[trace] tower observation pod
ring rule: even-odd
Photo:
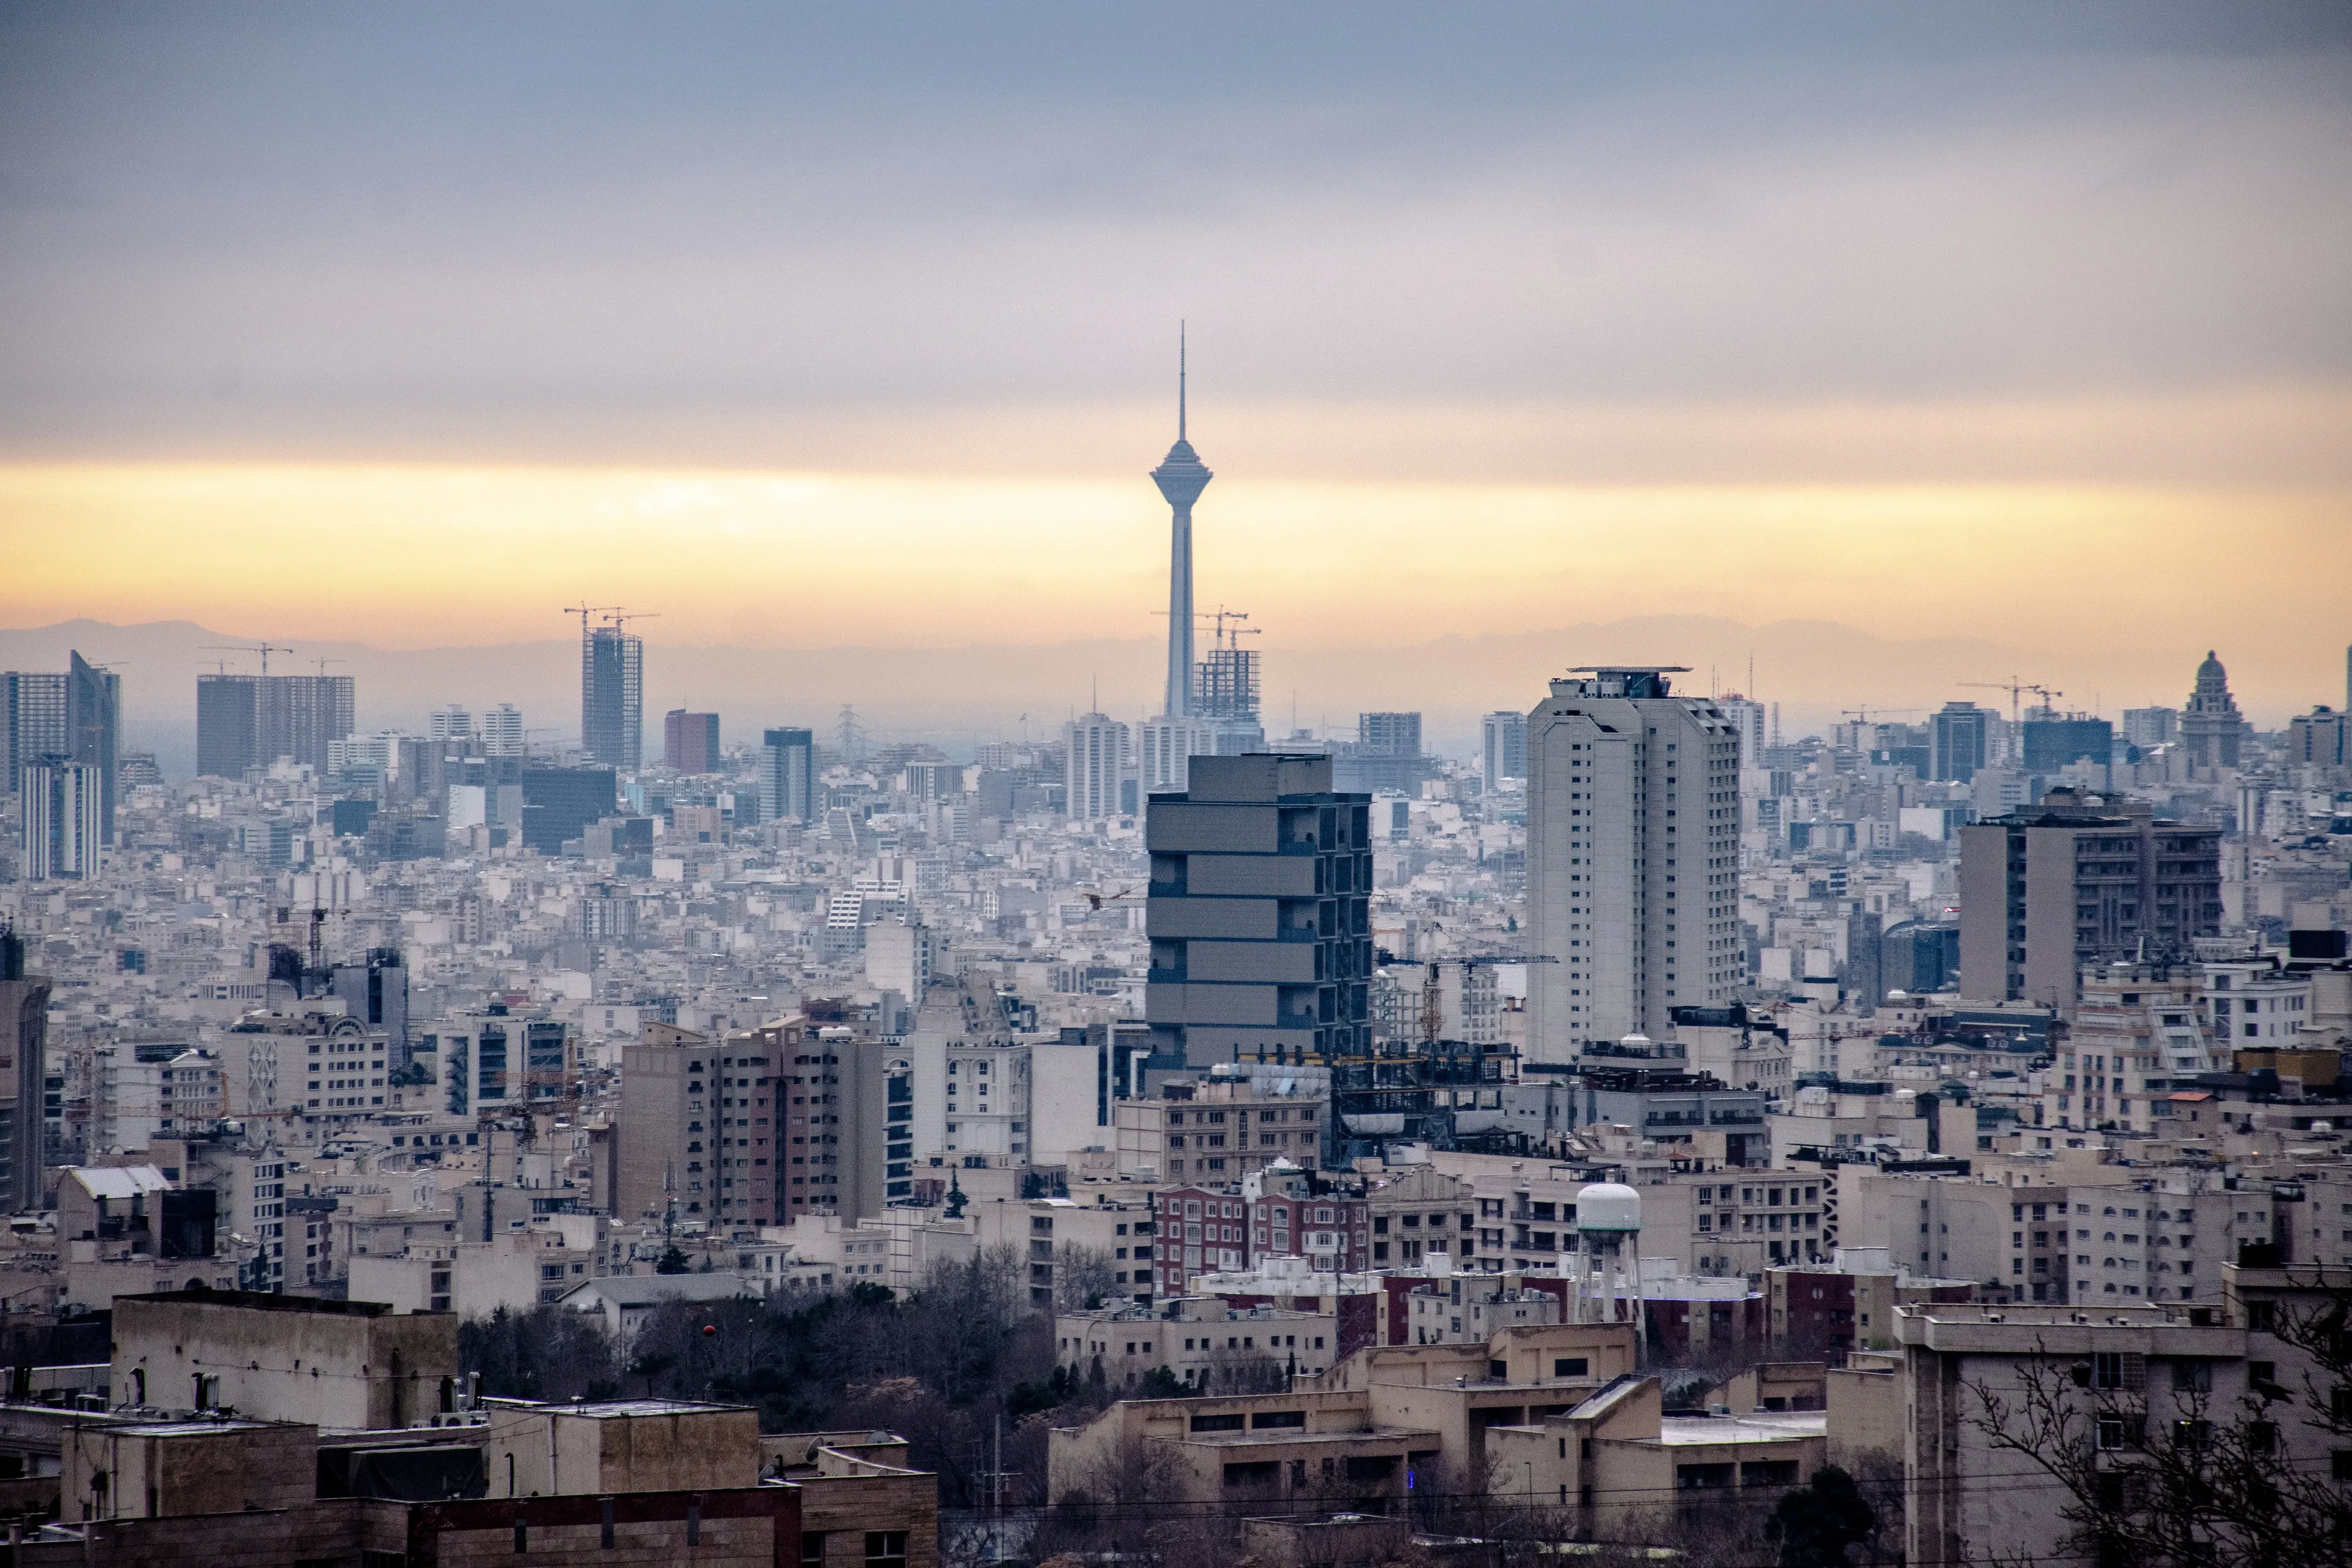
[[[1614,1183],[1599,1183],[1580,1189],[1576,1201],[1579,1249],[1561,1258],[1562,1270],[1574,1279],[1575,1322],[1631,1322],[1642,1326],[1642,1285],[1639,1263],[1641,1197],[1633,1187]]]

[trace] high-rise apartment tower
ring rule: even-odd
[[[2221,913],[2219,829],[2157,821],[2146,801],[2086,798],[2071,790],[2052,790],[2040,805],[1960,829],[1960,954],[1962,994],[1970,1001],[2030,1000],[2071,1010],[2083,965],[2096,961],[2183,962],[2193,956],[2195,938],[2219,934]]]
[[[95,879],[100,872],[104,840],[103,774],[97,764],[69,762],[54,756],[25,769],[20,777],[20,822],[25,876],[28,880]]]
[[[1073,819],[1098,820],[1122,814],[1129,806],[1123,786],[1130,776],[1130,745],[1129,726],[1098,713],[1088,713],[1066,724],[1066,813]]]
[[[1736,726],[1709,699],[1673,697],[1666,667],[1590,667],[1551,684],[1551,696],[1528,715],[1528,926],[1529,949],[1558,961],[1530,965],[1529,1059],[1540,1063],[1571,1062],[1586,1044],[1666,1032],[1675,1007],[1721,1005],[1731,999],[1743,963],[1738,915],[1739,738]]]
[[[354,729],[355,683],[352,677],[235,675],[223,673],[197,677],[197,771],[199,774],[236,779],[253,767],[268,767],[284,757],[322,773],[329,770],[329,743],[349,738]]]

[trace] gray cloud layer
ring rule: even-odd
[[[675,456],[696,410],[738,424],[822,406],[887,421],[949,409],[1158,396],[1175,317],[1198,322],[1204,392],[1238,401],[1450,405],[2003,401],[2344,386],[2352,350],[2344,291],[2352,241],[2352,11],[2338,5],[1834,6],[593,6],[10,5],[0,22],[0,455]]]

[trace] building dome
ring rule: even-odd
[[[1641,1230],[1641,1196],[1633,1187],[1614,1183],[1599,1183],[1580,1188],[1576,1198],[1578,1228],[1582,1232],[1631,1233]]]

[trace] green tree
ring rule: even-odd
[[[689,1272],[691,1268],[690,1260],[681,1248],[673,1243],[667,1247],[656,1263],[656,1273],[663,1275],[681,1275]]]
[[[1766,1540],[1778,1545],[1780,1568],[1847,1568],[1847,1547],[1868,1541],[1876,1524],[1875,1513],[1846,1470],[1835,1466],[1824,1466],[1816,1471],[1809,1484],[1784,1493],[1763,1526]]]

